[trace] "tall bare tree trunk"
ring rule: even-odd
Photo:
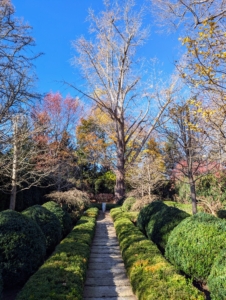
[[[124,128],[124,123],[122,120],[121,122],[117,122],[116,126],[117,134],[117,159],[116,172],[116,177],[115,194],[116,200],[118,200],[122,199],[125,195],[125,147]]]
[[[13,157],[12,176],[12,185],[10,197],[10,204],[9,208],[13,210],[15,210],[16,202],[17,183],[17,167],[18,153],[17,140],[18,128],[17,119],[15,118],[13,122],[13,132],[14,130],[13,137]]]
[[[192,213],[193,215],[197,213],[197,206],[196,191],[195,181],[194,180],[192,174],[189,174],[189,181],[190,189],[192,204]]]

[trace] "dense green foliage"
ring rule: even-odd
[[[191,277],[199,281],[206,282],[215,259],[221,249],[225,248],[226,232],[226,223],[225,221],[208,214],[202,213],[197,214],[187,218],[180,223],[170,234],[166,248],[165,254],[169,261]]]
[[[211,270],[211,272],[207,282],[211,293],[211,299],[214,300],[225,300],[226,298],[226,251],[225,249],[220,252],[220,253],[215,260]]]
[[[132,206],[136,201],[137,200],[133,197],[129,197],[125,199],[122,206],[123,211],[130,211],[130,210]]]
[[[175,207],[168,207],[168,206],[161,209],[160,210],[160,211],[156,213],[151,215],[150,218],[149,222],[145,229],[146,230],[146,234],[150,240],[151,239],[154,242],[159,246],[161,250],[164,250],[170,234],[171,232],[181,221],[190,216],[190,215],[183,211]]]
[[[30,275],[34,273],[41,264],[43,263],[46,252],[46,246],[45,237],[40,228],[36,223],[20,213],[11,210],[7,210],[0,213],[0,268],[2,271],[4,286],[12,286],[20,283],[24,283]]]
[[[28,281],[16,299],[19,300],[26,300],[30,299],[35,300],[45,299],[48,300],[52,299],[65,300],[83,300],[83,287],[85,280],[88,261],[90,253],[90,249],[95,229],[96,218],[98,213],[97,208],[91,208],[87,210],[86,216],[82,216],[77,224],[66,238],[57,246],[55,251],[53,254],[44,264]]]
[[[60,222],[54,213],[53,213],[44,207],[39,205],[35,205],[28,208],[24,211],[22,213],[37,223],[41,229],[45,236],[46,240],[46,249],[49,253],[53,251],[56,245],[60,242],[61,238],[61,226]]]
[[[162,209],[164,209],[168,207],[162,202],[158,201],[155,201],[146,206],[142,209],[141,210],[138,216],[137,223],[138,228],[143,232],[145,232],[145,228],[146,226],[149,222],[151,215],[156,213]]]
[[[204,295],[194,287],[191,282],[187,280],[181,275],[178,272],[171,264],[166,261],[154,243],[146,238],[140,231],[128,218],[125,213],[121,212],[118,208],[111,210],[111,215],[113,218],[125,266],[134,292],[137,296],[139,300],[173,300],[177,299],[184,300],[201,300],[205,299]]]
[[[69,214],[62,208],[56,203],[52,201],[50,201],[43,204],[43,207],[50,211],[50,212],[54,213],[60,222],[61,226],[62,232],[63,237],[67,235],[70,231],[72,226],[72,221]]]

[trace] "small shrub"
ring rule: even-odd
[[[166,207],[165,209],[161,209],[160,211],[155,214],[152,214],[149,222],[145,229],[146,229],[146,233],[149,239],[150,239],[159,246],[161,250],[164,250],[170,234],[171,232],[181,221],[190,216],[190,215],[185,212],[174,207]]]
[[[136,201],[137,200],[133,197],[129,197],[125,199],[122,206],[123,211],[130,211],[130,210],[132,206]]]
[[[79,190],[74,188],[68,191],[62,192],[55,191],[47,195],[46,194],[46,198],[59,204],[66,207],[68,213],[70,213],[73,211],[77,211],[81,213],[83,211],[89,207],[90,203],[90,202],[88,194]]]
[[[165,254],[169,261],[185,273],[195,279],[205,283],[210,273],[214,261],[220,250],[225,247],[226,231],[226,222],[211,215],[203,213],[199,213],[187,218],[180,223],[171,233],[167,242]]]
[[[132,206],[130,210],[131,211],[140,211],[141,209],[154,201],[157,201],[157,196],[155,195],[151,195],[149,196],[145,196],[141,198],[138,198],[134,204]]]
[[[56,215],[56,216],[60,222],[61,226],[62,233],[63,237],[67,235],[70,231],[72,226],[72,221],[69,214],[62,208],[56,203],[52,201],[49,201],[42,205],[45,208]]]
[[[186,280],[184,276],[180,275],[176,269],[169,263],[163,257],[155,244],[144,236],[140,231],[128,218],[126,213],[121,212],[117,209],[113,209],[111,212],[111,216],[113,217],[117,235],[119,241],[126,270],[134,292],[140,300],[173,300],[177,299],[184,300],[204,300],[205,298],[203,294],[195,288],[189,280]]]
[[[165,209],[166,207],[166,206],[163,202],[159,201],[155,201],[151,203],[143,208],[139,213],[137,221],[137,225],[140,230],[145,233],[145,228],[146,226],[149,222],[151,215],[156,213],[162,209]]]
[[[211,293],[211,299],[214,300],[225,300],[226,298],[226,251],[225,249],[220,252],[220,253],[215,260],[213,265],[209,276],[207,281],[209,289]]]
[[[30,277],[30,278],[21,291],[17,296],[16,300],[26,300],[30,299],[35,300],[45,299],[70,300],[82,300],[84,281],[85,283],[86,274],[92,241],[94,235],[96,219],[98,212],[94,207],[93,209],[87,211],[86,216],[82,216],[77,224],[64,240],[57,246],[53,254],[34,275]]]
[[[61,238],[61,226],[60,222],[54,213],[53,213],[44,207],[43,207],[39,205],[35,205],[28,208],[24,211],[23,210],[22,214],[25,215],[37,223],[40,227],[45,236],[46,240],[46,248],[48,253],[52,252],[57,244],[60,242]]]
[[[11,210],[7,210],[0,213],[0,268],[2,271],[4,286],[12,286],[20,283],[24,283],[30,275],[34,273],[43,262],[46,252],[46,246],[45,237],[40,228],[36,223],[20,213]]]

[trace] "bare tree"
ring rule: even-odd
[[[14,16],[15,12],[14,8],[10,0],[1,0],[0,3],[0,100],[0,124],[4,124],[21,105],[35,96],[36,96],[32,90],[34,77],[32,71],[32,65],[33,61],[37,56],[28,54],[30,46],[34,46],[34,39],[30,36],[31,27],[20,20]]]
[[[104,1],[106,9],[98,17],[91,9],[89,12],[89,19],[91,22],[91,32],[94,36],[94,41],[88,41],[83,37],[73,42],[73,47],[77,50],[78,54],[73,61],[73,65],[79,65],[81,69],[89,90],[84,90],[74,86],[75,89],[95,102],[99,108],[111,118],[114,124],[115,131],[116,161],[114,170],[116,177],[115,196],[119,199],[123,197],[125,192],[125,176],[126,166],[133,163],[159,120],[168,104],[172,99],[173,84],[160,95],[156,98],[145,90],[145,82],[142,87],[141,82],[142,74],[139,66],[143,64],[143,60],[138,60],[136,56],[136,52],[140,46],[142,46],[146,39],[148,34],[148,30],[142,28],[142,21],[143,9],[138,11],[134,9],[135,1],[123,1],[110,3],[110,1]]]
[[[195,28],[199,25],[209,21],[213,21],[213,20],[217,22],[221,20],[226,17],[226,0],[175,0],[177,1],[169,0],[151,0],[153,13],[156,17],[158,23],[164,26],[173,25],[169,27],[178,28],[182,23],[188,29],[192,27]]]
[[[50,164],[49,159],[49,147],[43,147],[43,145],[37,137],[41,135],[45,129],[44,127],[35,125],[30,117],[26,114],[18,113],[13,116],[11,122],[7,126],[8,130],[7,135],[7,139],[1,143],[0,165],[1,181],[0,190],[10,195],[10,209],[15,209],[17,193],[25,189],[28,189],[33,186],[39,186],[43,183],[42,181],[53,171],[53,164]]]

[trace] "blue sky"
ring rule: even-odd
[[[11,0],[16,9],[16,16],[21,17],[33,27],[32,35],[35,39],[36,43],[35,52],[41,52],[45,53],[35,61],[36,68],[36,73],[38,77],[37,86],[38,93],[46,93],[50,91],[56,92],[58,91],[65,95],[70,94],[75,97],[77,92],[64,86],[61,82],[65,81],[79,85],[82,81],[77,71],[70,64],[70,60],[75,53],[71,46],[71,42],[82,35],[88,38],[88,31],[89,23],[85,21],[88,14],[88,10],[91,6],[97,12],[103,10],[103,5],[102,0],[38,0]],[[177,34],[165,35],[156,33],[157,29],[153,24],[153,20],[150,14],[146,19],[146,24],[151,23],[151,34],[149,39],[146,44],[142,49],[141,54],[149,59],[156,57],[159,61],[162,69],[168,77],[174,69],[173,62],[177,57],[179,43]]]

